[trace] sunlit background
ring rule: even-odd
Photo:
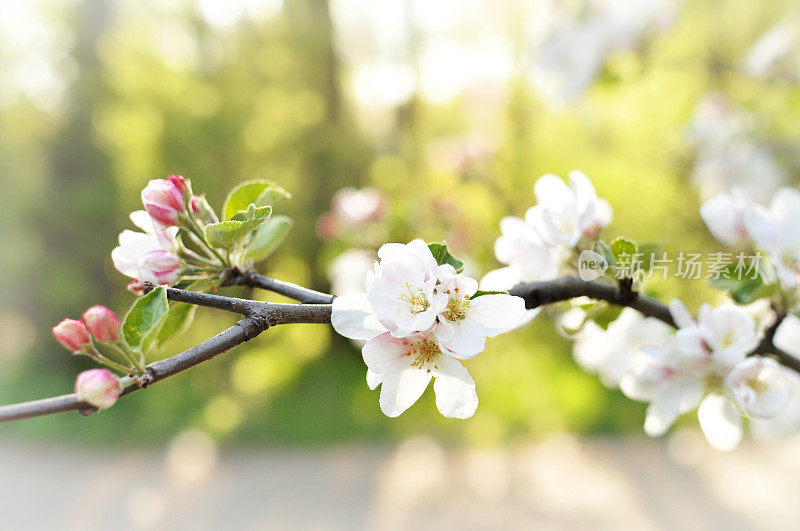
[[[90,363],[68,355],[49,335],[53,324],[99,302],[122,312],[133,300],[109,256],[147,180],[179,172],[219,208],[229,187],[248,178],[271,178],[295,196],[275,209],[296,219],[294,231],[261,272],[322,290],[349,291],[384,241],[445,240],[475,278],[497,266],[492,249],[501,216],[521,214],[534,203],[533,182],[542,174],[584,170],[614,209],[614,221],[604,234],[661,243],[667,251],[718,249],[697,213],[701,200],[738,185],[763,202],[782,184],[796,184],[800,161],[800,6],[789,0],[592,0],[0,0],[0,400],[5,403],[70,392],[75,375]],[[84,419],[72,413],[1,426],[4,508],[38,525],[89,528],[183,526],[253,528],[305,525],[316,528],[434,525],[581,526],[681,527],[707,517],[708,528],[784,524],[796,509],[781,502],[800,493],[787,470],[800,474],[800,446],[785,443],[769,452],[751,443],[733,454],[715,454],[682,428],[665,441],[649,441],[641,432],[644,409],[575,366],[569,341],[558,334],[551,315],[542,315],[524,329],[489,341],[486,352],[468,364],[478,386],[481,407],[469,422],[440,417],[430,391],[398,420],[383,417],[356,347],[324,325],[278,326],[247,345]],[[692,307],[720,296],[702,281],[668,280],[647,285],[661,300],[679,296]],[[168,345],[162,356],[174,354],[232,324],[232,316],[203,309],[190,332]],[[741,473],[761,478],[744,492],[730,490]],[[31,501],[40,488],[54,502],[43,510]],[[78,509],[81,492],[96,500],[91,513]],[[242,289],[232,295],[279,298]]]

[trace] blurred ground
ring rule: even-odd
[[[541,442],[496,450],[448,450],[427,439],[410,439],[393,448],[356,446],[318,451],[282,451],[218,450],[198,432],[186,432],[174,440],[164,452],[93,452],[72,448],[0,441],[0,465],[5,479],[0,484],[0,511],[5,529],[492,529],[796,529],[800,510],[800,454],[796,440],[764,447],[747,444],[732,454],[712,451],[695,430],[680,432],[665,441],[650,441],[642,438],[582,440],[559,434]]]

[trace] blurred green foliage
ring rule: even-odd
[[[615,53],[581,105],[550,112],[522,79],[509,84],[505,96],[488,108],[464,98],[436,107],[415,96],[395,111],[386,137],[374,139],[359,126],[353,101],[344,85],[325,0],[286,0],[281,12],[266,20],[243,20],[225,31],[211,26],[191,8],[166,20],[152,5],[91,0],[64,5],[51,16],[73,30],[71,55],[79,71],[61,112],[45,112],[24,101],[0,110],[0,286],[1,376],[0,400],[8,402],[70,392],[74,375],[88,366],[86,360],[69,357],[50,336],[49,328],[65,316],[73,317],[97,302],[123,312],[133,299],[108,257],[119,231],[129,226],[127,213],[140,207],[139,192],[150,178],[182,173],[218,208],[232,185],[249,178],[269,178],[291,191],[293,199],[276,204],[276,213],[292,215],[296,223],[288,239],[263,269],[273,277],[327,290],[326,266],[345,244],[320,240],[314,226],[336,190],[344,186],[374,185],[389,197],[388,240],[446,240],[475,276],[496,267],[492,250],[501,216],[522,213],[534,202],[532,184],[541,174],[583,169],[614,208],[614,224],[603,233],[607,242],[620,234],[640,242],[658,241],[669,251],[716,249],[697,214],[699,202],[688,181],[689,154],[684,141],[685,126],[698,99],[710,89],[721,91],[764,117],[769,128],[796,141],[800,91],[790,86],[764,86],[717,66],[735,63],[784,3],[687,0],[674,25],[639,53]],[[541,316],[526,328],[489,341],[486,352],[469,363],[482,405],[468,423],[439,417],[430,392],[399,419],[387,419],[379,412],[377,392],[368,391],[358,350],[326,326],[281,326],[231,353],[124,400],[110,410],[82,420],[72,413],[3,426],[5,433],[135,445],[162,440],[189,426],[199,427],[224,440],[253,444],[317,444],[420,433],[481,445],[565,429],[583,433],[640,429],[643,407],[606,388],[572,362],[570,341],[558,336],[549,316]],[[441,143],[458,144],[478,132],[494,143],[493,155],[467,166],[447,164],[434,148]],[[175,66],[152,37],[177,23],[196,41],[197,61]],[[165,348],[164,357],[200,341],[234,322],[229,315],[201,309],[191,331]],[[692,307],[719,296],[703,282],[670,281],[655,281],[647,288],[661,298],[682,297]],[[233,289],[234,295],[279,298]]]

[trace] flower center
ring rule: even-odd
[[[412,344],[406,354],[406,356],[412,356],[414,359],[410,366],[420,369],[426,368],[427,372],[431,371],[429,365],[433,363],[433,368],[437,370],[439,366],[434,363],[436,358],[441,352],[438,346],[434,341],[428,340],[421,340]]]
[[[718,389],[722,386],[723,382],[723,377],[716,373],[712,372],[705,376],[704,381],[706,389],[710,390],[714,390]]]
[[[465,297],[463,298],[451,298],[443,314],[444,318],[448,321],[458,321],[466,318],[466,312],[470,305],[470,299]]]
[[[734,343],[736,339],[736,335],[734,330],[728,330],[720,339],[720,344],[721,348],[726,348],[730,346]]]
[[[421,288],[412,286],[410,283],[406,283],[406,287],[408,294],[401,294],[399,300],[409,305],[409,311],[413,314],[418,314],[423,312],[429,308],[430,304],[427,297]]]

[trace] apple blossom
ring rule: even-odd
[[[154,221],[164,226],[176,226],[178,223],[179,216],[185,212],[185,206],[182,191],[172,181],[161,179],[150,180],[147,186],[143,189],[141,195],[142,201],[146,211]]]
[[[68,350],[75,354],[79,354],[91,346],[92,340],[89,331],[82,321],[73,319],[64,319],[53,328],[52,332],[57,341]]]
[[[725,244],[735,247],[745,244],[750,238],[745,222],[748,211],[751,207],[751,203],[740,189],[735,189],[729,194],[720,194],[704,203],[700,209],[700,215],[711,233],[716,239]]]
[[[750,423],[752,435],[759,440],[771,440],[792,435],[800,429],[800,376],[797,372],[782,366],[778,366],[788,384],[789,396],[788,403],[774,415],[768,418],[754,417]],[[779,324],[773,339],[773,344],[778,348],[797,358],[800,358],[800,317],[790,314]]]
[[[500,223],[501,236],[495,241],[494,250],[496,258],[508,266],[491,271],[485,275],[481,281],[481,289],[488,290],[507,290],[519,283],[553,279],[557,277],[559,269],[558,250],[546,245],[534,227],[517,217],[509,216],[502,219]]]
[[[449,299],[446,306],[437,316],[438,323],[435,327],[433,333],[439,345],[450,351],[454,357],[463,359],[475,356],[484,350],[486,338],[495,336],[509,331],[516,327],[526,313],[523,299],[506,294],[484,294],[473,298],[478,289],[478,281],[459,273],[449,264],[444,264],[439,267],[440,283],[436,291],[448,295]]]
[[[771,201],[769,209],[758,206],[754,206],[748,213],[745,219],[747,229],[757,246],[763,249],[768,253],[781,285],[786,288],[795,288],[800,282],[800,241],[797,237],[800,226],[800,193],[791,188],[783,187],[778,190]]]
[[[94,338],[100,341],[109,342],[115,342],[118,340],[121,326],[120,320],[116,313],[104,306],[100,305],[95,305],[85,311],[82,315],[82,319],[87,328]]]
[[[76,379],[75,386],[75,391],[79,400],[86,402],[99,409],[107,409],[114,405],[122,390],[122,383],[113,373],[106,369],[92,369],[81,372]]]
[[[368,272],[365,282],[367,298],[379,321],[396,337],[405,337],[417,332],[428,330],[434,323],[437,315],[446,308],[449,296],[435,291],[438,278],[438,265],[426,243],[418,239],[407,244],[389,243],[382,245],[378,252],[379,262],[374,263],[373,270]]]
[[[680,301],[674,299],[670,304],[671,315],[680,329],[660,344],[641,348],[649,356],[638,361],[636,367],[620,380],[620,389],[631,399],[649,401],[644,428],[649,436],[659,436],[666,432],[679,416],[699,406],[698,417],[704,434],[711,445],[719,449],[730,449],[736,446],[741,438],[741,420],[728,394],[731,392],[726,380],[739,363],[745,363],[747,354],[755,348],[759,340],[753,319],[739,307],[729,304],[713,308],[704,303],[696,321]]]
[[[673,333],[672,328],[658,319],[643,317],[639,312],[626,307],[615,320],[604,329],[593,321],[589,320],[578,333],[573,349],[573,355],[578,364],[588,371],[596,372],[603,384],[609,387],[617,387],[624,376],[636,367],[647,355],[639,349],[646,344],[660,344]]]
[[[111,255],[115,268],[125,275],[137,280],[139,272],[138,262],[144,255],[157,250],[165,250],[173,253],[177,252],[178,244],[176,237],[178,231],[178,227],[162,227],[153,221],[144,210],[131,212],[130,217],[131,221],[144,232],[138,232],[125,229],[119,236],[119,246],[112,251]]]
[[[599,230],[610,223],[612,215],[610,206],[604,199],[598,199],[593,185],[586,175],[578,170],[569,173],[569,187],[557,176],[549,174],[542,177],[535,183],[535,193],[538,204],[526,211],[525,221],[535,228],[545,243],[552,245],[563,245],[573,248],[582,237],[594,238]]]
[[[774,359],[758,356],[753,356],[737,364],[728,375],[726,381],[738,406],[746,413],[756,417],[769,418],[777,414],[789,402],[790,392],[790,384],[780,365]]]
[[[177,189],[181,192],[183,198],[187,199],[192,197],[193,195],[190,181],[184,178],[183,176],[171,174],[167,180]]]
[[[437,407],[444,416],[454,418],[470,418],[474,413],[478,404],[475,384],[468,372],[455,358],[441,351],[434,336],[425,333],[405,338],[397,338],[388,333],[384,333],[368,341],[362,349],[362,356],[371,374],[369,376],[372,386],[381,383],[380,406],[383,413],[390,417],[398,416],[415,403],[425,390],[433,376]]]
[[[180,259],[175,255],[163,250],[157,250],[149,252],[138,260],[138,278],[143,282],[149,282],[153,284],[160,285],[166,284],[170,285],[175,283],[180,277],[182,266]]]

